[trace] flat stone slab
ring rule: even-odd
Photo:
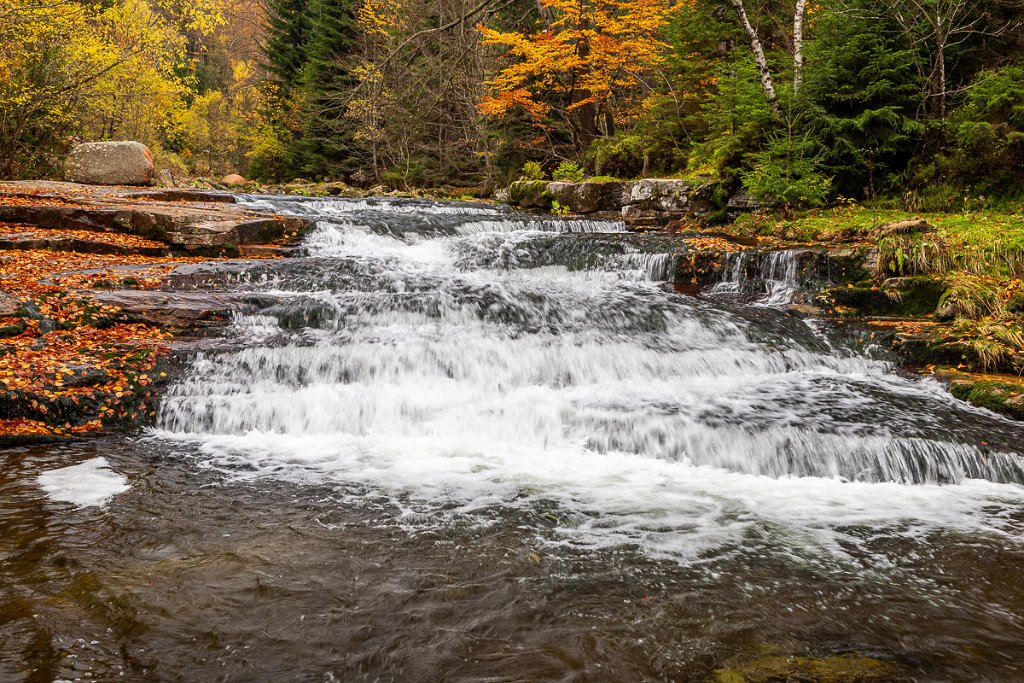
[[[231,294],[203,292],[175,292],[144,290],[117,290],[95,293],[95,299],[102,304],[117,306],[131,320],[173,330],[189,330],[206,323],[222,323],[227,321],[233,312],[255,311],[258,305],[268,303],[267,298],[259,295]]]
[[[0,183],[0,222],[20,223],[42,228],[71,229],[129,234],[167,243],[173,250],[200,253],[219,253],[237,249],[240,245],[268,243],[290,233],[300,233],[313,226],[313,222],[306,218],[281,216],[243,209],[225,200],[226,193],[197,193],[188,189],[183,195],[161,195],[157,193],[142,193],[126,188],[102,188],[64,183],[19,183]],[[201,198],[167,201],[149,199],[151,195]],[[33,203],[33,197],[40,197],[39,203]]]
[[[169,188],[156,190],[131,193],[125,196],[134,199],[146,199],[156,201],[210,203],[237,203],[237,198],[231,193],[215,190],[180,188]]]
[[[0,236],[0,250],[25,250],[71,251],[80,253],[114,255],[166,256],[170,254],[170,247],[124,246],[96,240],[90,240],[74,237],[59,236],[51,237],[32,235],[7,234]]]

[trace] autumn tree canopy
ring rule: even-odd
[[[663,31],[678,4],[664,0],[539,0],[542,29],[531,35],[516,31],[504,31],[484,25],[479,26],[485,45],[503,48],[507,64],[487,82],[488,92],[478,105],[483,114],[501,119],[517,108],[526,111],[537,126],[544,126],[552,115],[570,125],[580,145],[585,146],[600,132],[606,135],[614,134],[616,125],[636,118],[648,105],[648,97],[656,88],[656,70],[664,63],[669,47],[664,40]]]
[[[1024,105],[1024,93],[1016,76],[1024,66],[1024,4],[1009,0],[333,0],[105,0],[101,2],[0,0],[0,177],[60,176],[61,159],[76,140],[136,139],[152,147],[162,168],[180,177],[238,172],[256,178],[285,181],[301,176],[399,188],[426,185],[491,188],[523,175],[548,176],[562,163],[576,164],[570,177],[663,175],[711,178],[730,193],[743,186],[762,197],[784,196],[819,204],[843,197],[891,196],[923,204],[954,202],[972,192],[993,202],[1024,195],[1024,177],[1014,171],[1024,162],[1024,124],[1016,114]]]

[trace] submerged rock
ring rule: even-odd
[[[146,146],[138,142],[122,141],[118,142],[96,142],[79,144],[70,154],[65,165],[65,176],[68,181],[96,185],[152,185],[156,178],[156,170],[152,153]]]
[[[831,656],[799,656],[769,655],[743,662],[729,668],[716,670],[711,680],[715,683],[772,683],[784,681],[798,681],[806,683],[838,683],[909,682],[915,680],[906,666],[894,662],[854,653]]]

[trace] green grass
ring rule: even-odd
[[[811,243],[860,242],[881,242],[883,260],[892,272],[938,274],[957,271],[998,276],[1024,276],[1024,213],[981,211],[958,213],[943,213],[913,212],[860,205],[805,212],[792,219],[777,216],[752,214],[740,217],[731,228],[739,234],[773,236],[788,240]],[[935,229],[920,235],[903,235],[880,239],[879,228],[887,224],[922,217]]]

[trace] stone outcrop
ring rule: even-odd
[[[89,231],[128,234],[166,243],[172,251],[214,255],[237,253],[239,246],[271,242],[291,233],[299,233],[312,226],[312,222],[305,218],[274,215],[246,210],[230,203],[229,196],[191,191],[156,191],[152,193],[116,192],[89,192],[82,185],[61,187],[61,196],[39,196],[39,202],[33,202],[34,195],[24,194],[19,183],[8,183],[0,187],[0,222],[29,225],[41,228],[85,230]],[[203,204],[149,200],[148,196],[176,200],[201,198]],[[4,193],[19,196],[23,199],[15,204],[3,204]]]
[[[521,208],[549,210],[556,205],[573,213],[602,218],[622,220],[635,227],[663,226],[672,221],[687,217],[706,217],[714,211],[711,184],[673,179],[646,179],[635,181],[564,182],[520,181],[512,184],[508,191],[508,203]]]
[[[128,141],[84,143],[76,146],[67,159],[65,166],[65,176],[68,181],[96,185],[152,185],[157,177],[153,156],[149,149],[141,143]]]
[[[121,316],[132,322],[139,322],[175,331],[193,331],[204,325],[215,325],[227,321],[233,312],[250,312],[256,309],[256,304],[262,302],[264,306],[270,302],[270,298],[257,295],[230,294],[203,292],[175,292],[140,290],[117,290],[96,293],[96,300],[101,304],[117,307]]]

